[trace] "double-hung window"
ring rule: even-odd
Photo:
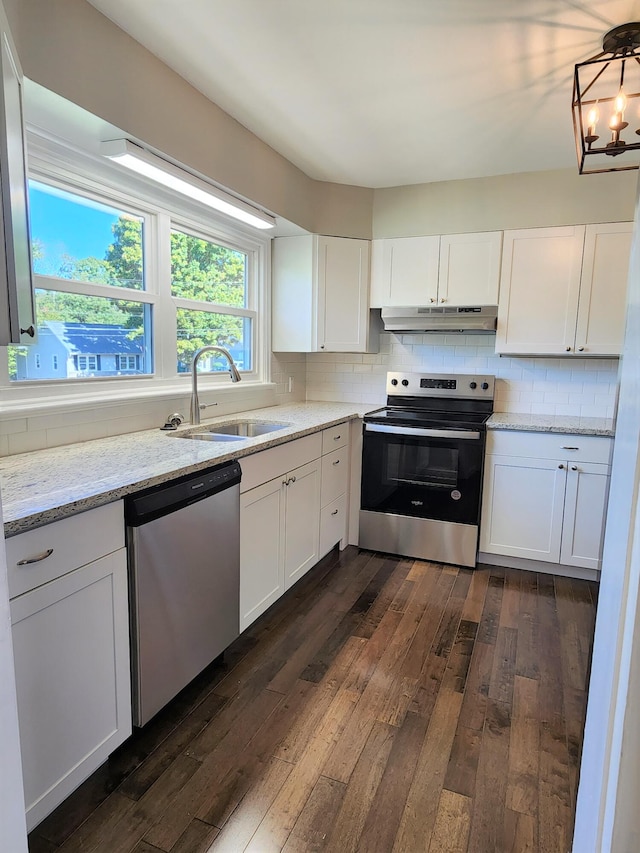
[[[7,362],[0,364],[0,384],[12,389],[16,400],[27,399],[29,382],[49,383],[49,396],[81,396],[84,388],[114,398],[135,395],[135,387],[166,394],[188,386],[187,376],[196,349],[213,344],[227,348],[246,381],[268,381],[265,280],[269,256],[269,238],[236,224],[202,206],[118,169],[112,164],[81,157],[36,139],[29,190],[32,249],[38,332],[37,344],[27,347],[9,346]],[[228,382],[220,373],[229,369],[225,360],[214,353],[198,362],[204,385]]]

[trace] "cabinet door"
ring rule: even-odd
[[[319,547],[320,487],[320,459],[296,469],[286,476],[290,483],[285,488],[284,577],[285,589],[289,588],[317,562]]]
[[[496,347],[497,353],[556,355],[574,351],[577,312],[585,226],[553,228],[539,228],[505,232],[504,237]]]
[[[625,326],[627,283],[633,224],[629,223],[586,225],[585,243],[576,334],[576,351],[594,355],[617,355],[621,354]]]
[[[11,611],[20,733],[28,829],[34,827],[96,769],[131,732],[131,709],[126,551],[120,550],[12,600]]]
[[[502,231],[466,234],[446,235],[440,236],[440,246],[438,288],[438,302],[458,306],[481,305],[498,305],[498,297],[502,240]]]
[[[437,301],[439,242],[439,236],[396,238],[374,241],[373,264],[372,307],[401,306],[424,306]]]
[[[284,593],[283,559],[284,497],[283,478],[277,478],[241,495],[240,512],[240,631],[244,630],[262,613]]]
[[[560,562],[567,565],[589,568],[599,570],[601,565],[601,557],[609,484],[609,465],[577,462],[569,464],[568,469],[563,528],[560,557]]]
[[[325,351],[358,352],[367,350],[369,269],[370,243],[365,240],[325,237],[318,237],[318,348]]]
[[[559,561],[563,516],[563,510],[566,476],[566,464],[561,461],[531,459],[520,457],[489,455],[486,459],[480,542],[480,550],[489,553],[555,562]]]
[[[23,113],[22,74],[3,9],[0,5],[0,72],[1,76],[0,99],[0,184],[1,204],[0,227],[3,233],[0,250],[0,345],[35,343],[36,323],[31,274],[30,243],[29,235],[26,157]]]

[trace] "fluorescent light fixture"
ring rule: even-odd
[[[252,206],[223,192],[156,155],[125,139],[119,139],[101,143],[101,153],[105,156],[133,171],[162,185],[202,203],[218,211],[259,229],[275,228],[275,218]]]

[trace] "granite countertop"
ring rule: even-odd
[[[5,536],[9,536],[115,500],[133,492],[212,465],[245,456],[321,430],[346,420],[357,418],[370,408],[355,404],[310,402],[256,409],[203,421],[204,426],[236,420],[260,420],[285,422],[291,426],[265,435],[236,442],[221,442],[179,439],[176,432],[149,430],[0,458],[0,476]],[[187,432],[194,428],[187,424],[177,432]]]
[[[590,435],[613,437],[615,432],[613,419],[608,418],[553,415],[545,415],[514,413],[503,413],[499,412],[493,414],[487,423],[487,428],[494,430],[509,430]]]

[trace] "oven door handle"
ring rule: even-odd
[[[414,428],[398,426],[393,426],[371,423],[365,423],[365,431],[370,432],[384,433],[392,435],[424,437],[427,438],[432,437],[456,440],[479,440],[481,435],[479,431],[473,431],[449,429],[440,429]]]

